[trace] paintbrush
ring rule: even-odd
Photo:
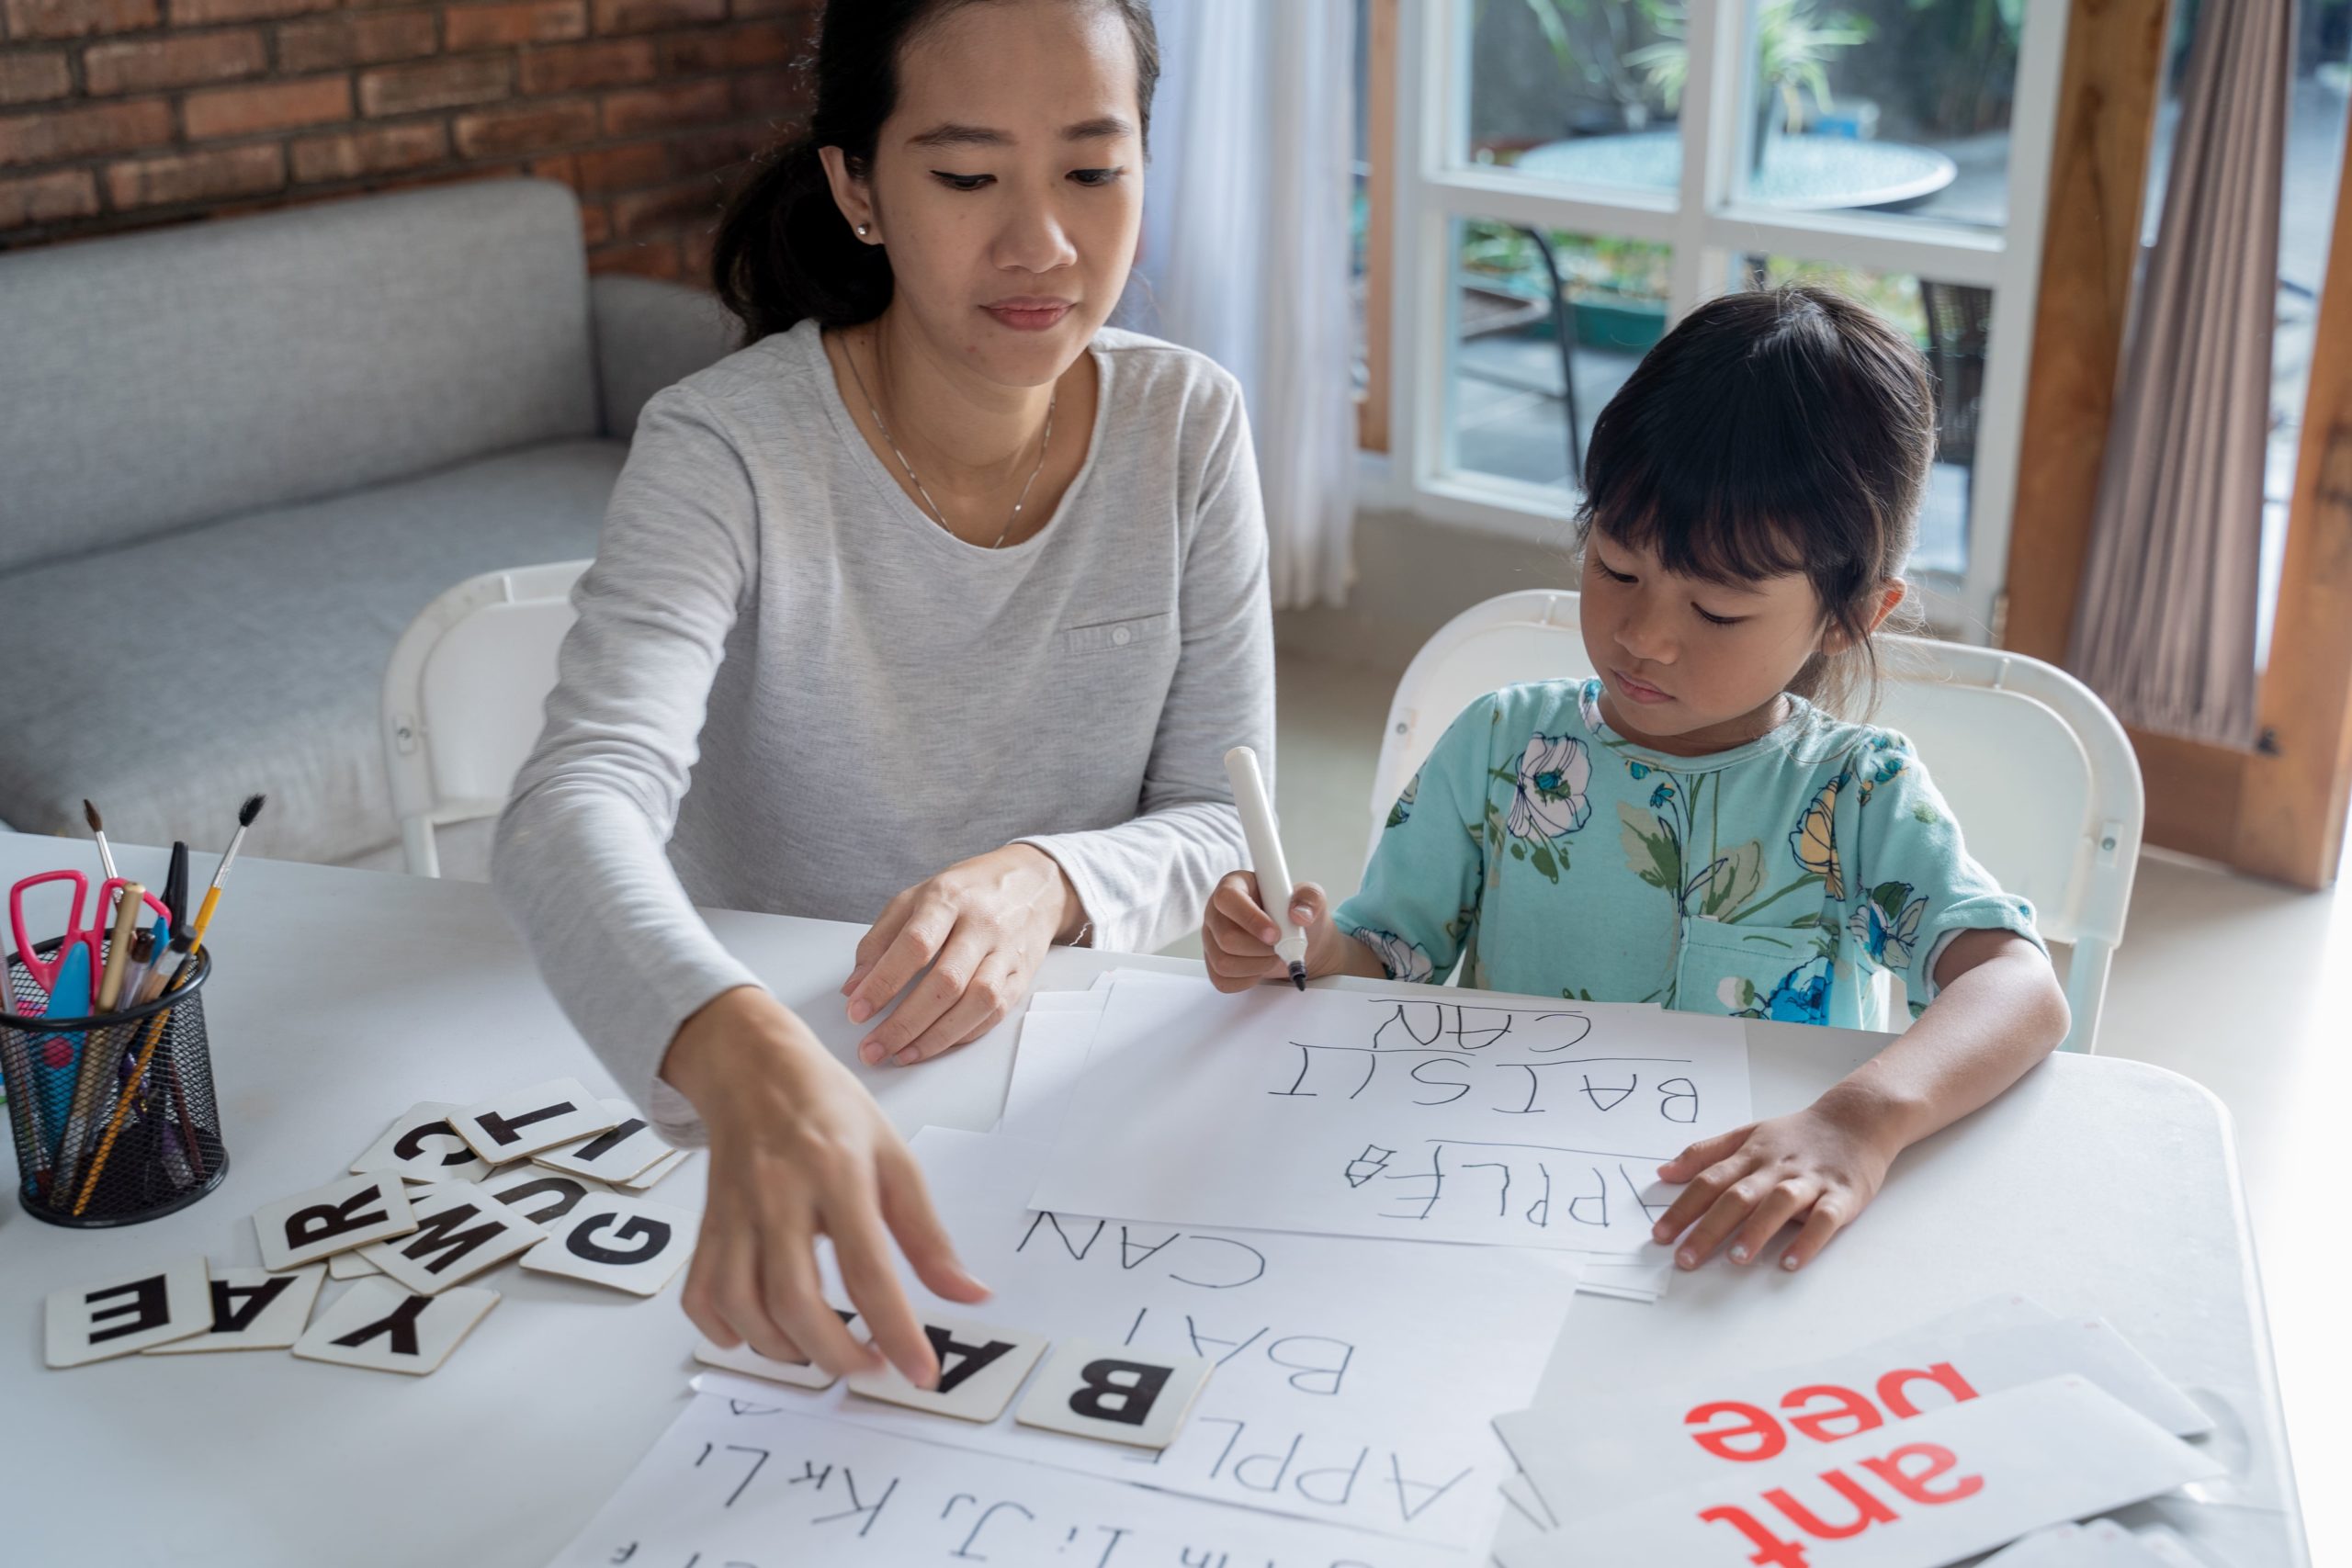
[[[95,836],[104,870],[108,880],[118,879],[119,874],[104,829],[101,816],[95,805],[85,796],[84,803],[85,818]]]
[[[256,794],[247,798],[238,813],[239,826],[210,883],[193,926],[194,947],[200,948],[227,877],[246,833],[265,805],[266,795]]]

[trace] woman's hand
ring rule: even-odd
[[[1206,907],[1202,931],[1204,957],[1211,983],[1221,992],[1239,992],[1269,979],[1288,980],[1288,964],[1274,952],[1279,934],[1274,919],[1262,906],[1261,890],[1254,872],[1230,873],[1220,881]],[[1309,979],[1335,973],[1356,973],[1378,977],[1385,973],[1370,950],[1339,931],[1331,916],[1328,897],[1318,885],[1304,882],[1294,886],[1289,919],[1307,935],[1305,964]]]
[[[930,971],[859,1046],[860,1058],[869,1064],[910,1065],[978,1038],[1004,1019],[1028,994],[1041,962],[1055,941],[1071,940],[1085,925],[1081,900],[1057,862],[1032,845],[1017,844],[958,863],[893,897],[856,949],[854,968],[842,987],[851,1021],[864,1024],[930,965]]]
[[[902,1288],[893,1260],[893,1236],[924,1286],[942,1298],[967,1304],[985,1299],[988,1290],[964,1271],[932,1207],[918,1164],[866,1091],[788,1010],[762,989],[740,987],[707,1003],[683,1026],[665,1056],[662,1074],[702,1112],[711,1136],[707,1204],[682,1303],[700,1332],[724,1348],[746,1342],[759,1354],[782,1361],[812,1361],[836,1376],[881,1371],[884,1359],[920,1388],[932,1385],[938,1362]],[[831,1236],[842,1282],[872,1340],[862,1345],[825,1299],[813,1244],[820,1234]]]
[[[1693,1145],[1657,1170],[1661,1180],[1689,1183],[1654,1228],[1653,1239],[1665,1245],[1682,1235],[1675,1261],[1685,1270],[1698,1267],[1728,1240],[1731,1261],[1750,1264],[1787,1224],[1802,1227],[1781,1256],[1781,1268],[1793,1270],[1806,1263],[1873,1200],[1903,1143],[1862,1097],[1834,1089],[1804,1111],[1755,1123]]]

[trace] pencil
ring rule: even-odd
[[[88,1170],[72,1212],[78,1218],[85,1211],[114,1146],[123,1122],[175,1010],[167,1008],[151,1021],[130,1082],[125,1086]],[[150,978],[150,991],[159,990],[163,996],[175,995],[194,974],[195,942],[182,950],[180,939],[175,939],[173,957],[159,964]],[[167,984],[158,987],[157,980],[168,975],[164,964],[171,964]]]
[[[80,1163],[88,1126],[107,1086],[114,1080],[131,1032],[129,1025],[97,1029],[83,1051],[59,1147],[58,1168],[61,1179],[70,1188]],[[100,1017],[115,1012],[123,995],[123,981],[130,962],[131,939],[142,911],[144,886],[135,882],[123,885],[96,1009]],[[123,1043],[111,1050],[104,1048],[107,1042],[118,1034]]]

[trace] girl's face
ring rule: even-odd
[[[1588,654],[1603,682],[1611,726],[1628,738],[1674,754],[1695,755],[1740,744],[1770,728],[1781,694],[1814,651],[1845,647],[1844,634],[1829,626],[1811,582],[1802,574],[1783,575],[1733,587],[1666,572],[1652,552],[1611,540],[1595,527],[1586,543],[1581,586],[1581,626]]]
[[[989,382],[1028,388],[1052,382],[1075,360],[1118,301],[1136,250],[1143,197],[1136,61],[1131,34],[1113,8],[1065,0],[995,0],[958,7],[917,35],[900,54],[897,107],[879,130],[868,181],[847,182],[836,149],[825,151],[836,194],[853,223],[869,223],[888,250],[898,309],[910,312],[931,344]]]

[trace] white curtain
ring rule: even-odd
[[[1351,543],[1355,460],[1352,312],[1350,295],[1355,30],[1353,0],[1159,0],[1154,8],[1161,39],[1164,74],[1154,109],[1140,273],[1153,298],[1135,318],[1138,327],[1206,354],[1237,376],[1244,390],[1259,461],[1271,546],[1272,593],[1277,608],[1341,604],[1352,576]]]
[[[2130,725],[2244,749],[2256,740],[2258,688],[2256,656],[2265,463],[2272,403],[2272,344],[2278,287],[2281,182],[2292,86],[2294,5],[2289,0],[2209,0],[2198,22],[2156,245],[2135,292],[2131,342],[2111,422],[2068,664]]]

